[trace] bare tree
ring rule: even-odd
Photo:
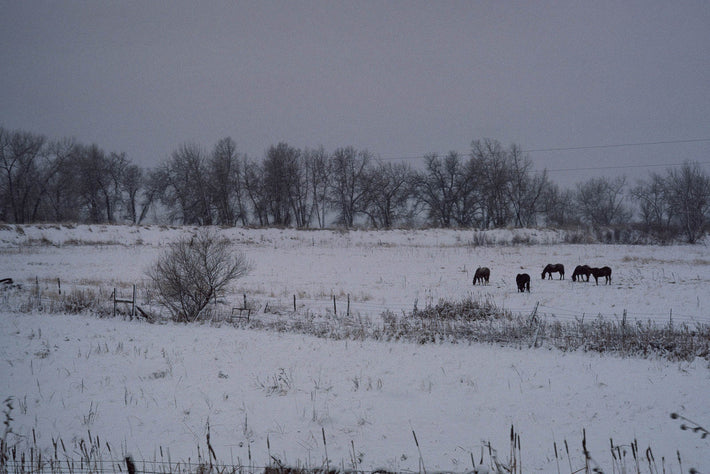
[[[209,303],[223,296],[229,284],[234,280],[246,275],[251,270],[251,265],[243,253],[234,251],[228,239],[219,236],[211,229],[202,229],[190,237],[184,237],[173,243],[169,247],[149,270],[148,275],[156,287],[159,300],[169,311],[174,321],[181,322],[192,322],[205,317],[209,313],[206,309]]]
[[[294,203],[298,199],[295,195],[301,184],[299,180],[300,176],[299,161],[300,151],[282,142],[275,146],[271,146],[267,151],[263,165],[263,189],[266,194],[266,200],[272,224],[282,226],[289,226],[293,218]]]
[[[308,182],[311,189],[310,194],[312,198],[311,209],[311,213],[316,216],[317,223],[319,228],[324,228],[326,224],[326,216],[328,209],[328,198],[331,186],[331,172],[332,164],[329,156],[322,146],[312,150],[308,149],[304,150],[304,167],[309,177]]]
[[[45,151],[46,138],[27,132],[10,132],[0,127],[0,170],[3,180],[0,190],[2,199],[4,204],[2,213],[14,223],[24,223],[31,219],[32,208],[40,192],[40,160]]]
[[[498,141],[487,139],[473,141],[471,145],[471,155],[477,164],[478,179],[482,181],[485,200],[485,208],[484,227],[504,227],[509,223],[512,215],[510,201],[508,197],[508,188],[510,177],[509,154]]]
[[[143,188],[144,183],[143,170],[134,164],[126,166],[123,182],[123,190],[126,195],[125,200],[125,218],[130,222],[134,224],[138,224],[140,215],[138,212],[138,196]]]
[[[245,158],[244,165],[243,182],[246,195],[251,203],[253,214],[260,226],[265,226],[269,225],[269,213],[268,196],[265,190],[263,167],[258,163]]]
[[[417,199],[425,205],[431,223],[442,227],[463,226],[469,226],[476,222],[476,217],[480,212],[480,198],[475,177],[476,172],[475,163],[471,160],[466,164],[458,153],[451,151],[442,159],[436,154],[425,155],[425,170],[415,178]]]
[[[42,163],[39,168],[38,184],[39,192],[36,197],[31,218],[32,222],[43,221],[48,221],[60,222],[67,219],[67,215],[72,213],[72,208],[78,206],[73,204],[75,187],[62,185],[60,177],[64,168],[68,167],[77,145],[73,139],[62,139],[49,142],[46,147],[46,151],[43,155]]]
[[[157,203],[163,195],[164,190],[168,187],[168,179],[165,166],[155,169],[147,171],[147,175],[143,180],[143,192],[141,196],[140,203],[141,211],[137,219],[137,224],[143,222],[151,208],[155,208]]]
[[[171,220],[193,225],[209,225],[213,224],[212,208],[209,194],[208,177],[205,154],[201,148],[194,144],[184,144],[173,152],[169,160],[162,165],[158,182],[163,185],[160,196],[160,200],[167,208]]]
[[[685,162],[680,169],[670,169],[667,174],[667,183],[670,211],[672,215],[678,222],[687,242],[694,243],[703,235],[710,215],[710,177],[703,173],[698,163]]]
[[[546,170],[539,174],[535,174],[532,169],[533,165],[529,157],[523,155],[519,146],[512,145],[509,151],[509,178],[506,189],[508,198],[513,211],[514,225],[518,227],[527,227],[536,225],[538,215],[542,213],[544,208],[544,198],[550,184],[547,178]]]
[[[397,164],[387,163],[378,165],[370,171],[367,204],[364,210],[374,227],[379,228],[389,229],[400,220],[406,218],[409,212],[408,206],[411,193],[411,185],[413,173],[410,166],[402,163]]]
[[[367,176],[372,157],[368,151],[359,151],[352,147],[338,148],[332,154],[332,170],[333,178],[331,192],[331,201],[338,212],[338,221],[348,228],[353,227],[356,216],[363,211],[369,190]]]
[[[626,181],[625,176],[612,179],[601,177],[593,178],[578,184],[577,189],[576,200],[580,216],[584,221],[594,227],[602,227],[625,223],[631,218],[631,212],[624,204],[625,197],[624,192]]]
[[[74,148],[75,155],[72,161],[78,177],[78,185],[79,201],[86,219],[90,222],[106,222],[111,223],[115,222],[115,216],[122,203],[122,187],[125,170],[128,165],[128,161],[124,154],[111,153],[107,155],[99,146],[94,144],[89,146],[78,146]]]
[[[638,202],[641,221],[644,231],[663,241],[666,241],[672,238],[674,233],[673,226],[673,213],[671,207],[668,184],[665,178],[661,175],[656,173],[651,173],[647,182],[641,181],[636,187],[631,190],[630,194]]]
[[[311,195],[313,191],[313,187],[310,181],[313,176],[308,167],[311,163],[300,150],[297,150],[291,165],[291,171],[289,179],[289,200],[295,220],[296,227],[300,229],[309,227],[311,221],[313,200]]]
[[[54,157],[52,161],[55,171],[48,178],[46,187],[47,203],[46,218],[56,222],[70,221],[77,222],[83,221],[82,212],[82,206],[80,198],[80,180],[77,149],[78,145],[71,140],[61,140],[50,147],[50,154]]]
[[[242,162],[235,143],[231,138],[227,137],[218,141],[213,150],[207,163],[210,198],[216,212],[216,223],[230,226],[235,225],[237,221],[241,221],[244,226],[248,222],[244,202],[244,196],[242,174]]]
[[[545,218],[545,221],[548,226],[565,227],[579,224],[579,217],[576,209],[575,200],[575,193],[569,189],[561,190],[555,183],[550,183],[543,195],[542,202],[542,207]]]

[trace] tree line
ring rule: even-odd
[[[630,187],[625,177],[586,179],[571,189],[562,189],[549,179],[546,170],[534,171],[532,160],[515,144],[506,147],[492,139],[472,140],[470,153],[426,154],[423,167],[415,168],[405,163],[383,162],[368,151],[345,146],[328,153],[323,147],[300,149],[281,142],[268,148],[262,160],[254,159],[238,151],[235,141],[228,137],[219,140],[210,151],[194,143],[180,145],[155,169],[142,169],[122,153],[106,152],[96,144],[86,145],[71,139],[50,140],[36,133],[0,129],[0,223],[70,222],[85,223],[143,223],[150,217],[169,224],[313,228],[365,226],[384,230],[395,227],[490,228],[545,226],[565,228],[579,226],[603,228],[631,226],[661,242],[679,238],[693,243],[705,233],[710,216],[710,178],[697,163],[689,162],[661,173],[654,173]]]

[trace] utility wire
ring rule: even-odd
[[[570,147],[558,147],[524,150],[522,152],[531,153],[538,152],[561,151],[573,151],[578,150],[599,149],[623,147],[649,146],[653,145],[676,144],[689,143],[710,142],[710,138],[706,138],[704,139],[671,140],[666,141],[642,142],[619,144],[597,145]]]
[[[584,146],[554,147],[521,150],[524,153],[555,152],[560,151],[574,151],[628,147],[655,146],[660,145],[697,143],[710,142],[710,138],[701,138],[697,139],[688,139],[641,142]],[[586,170],[597,169],[635,167],[664,166],[671,166],[676,164],[670,163],[665,164],[645,165],[635,165],[611,167],[587,168],[574,168],[555,170],[547,170],[550,171]],[[379,157],[383,161],[408,160],[418,160],[423,159],[431,154],[423,155],[396,156],[392,157]],[[468,152],[454,152],[465,156]],[[708,162],[704,162],[700,164],[705,164]]]
[[[682,163],[658,163],[654,164],[648,164],[626,165],[609,166],[587,167],[563,168],[545,169],[545,171],[550,172],[580,171],[600,170],[623,169],[643,168],[662,167],[682,166]],[[710,164],[710,161],[706,161],[702,162],[696,162],[700,165],[705,165]],[[536,172],[542,172],[541,170]]]

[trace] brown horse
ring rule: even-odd
[[[479,267],[476,271],[473,280],[473,285],[476,285],[477,282],[481,284],[485,281],[486,284],[488,284],[490,276],[490,272],[489,268],[485,267]]]
[[[526,273],[522,273],[524,274],[518,274],[516,277],[516,281],[517,287],[519,292],[524,292],[526,289],[529,293],[530,291],[530,276]]]
[[[610,267],[606,266],[600,268],[591,268],[590,270],[595,279],[596,284],[598,285],[598,279],[601,277],[605,277],[605,284],[611,284],[611,277],[612,271]]]
[[[560,274],[560,279],[564,279],[565,270],[564,269],[564,264],[547,264],[544,268],[542,274],[542,279],[546,279],[545,278],[546,273],[551,280],[552,278],[552,273],[559,272]]]
[[[578,265],[575,269],[572,276],[572,280],[576,282],[579,277],[579,281],[583,281],[582,277],[586,276],[586,280],[588,283],[591,273],[591,268],[587,265]]]

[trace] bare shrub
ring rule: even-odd
[[[621,356],[652,357],[662,357],[671,360],[692,360],[697,357],[710,360],[710,324],[698,324],[692,328],[685,324],[675,325],[671,322],[664,325],[658,325],[649,321],[627,321],[625,317],[619,321],[599,317],[591,320],[559,321],[550,321],[539,316],[536,311],[529,315],[515,315],[487,301],[477,301],[470,298],[460,301],[440,301],[434,306],[400,315],[390,312],[383,313],[381,332],[372,337],[388,340],[414,341],[420,343],[445,342],[491,343],[520,347],[553,347],[563,351],[579,351],[617,354]]]
[[[87,311],[98,310],[101,306],[101,300],[99,295],[93,289],[72,289],[69,293],[65,294],[58,304],[59,308],[55,308],[70,314],[78,314]]]
[[[208,315],[206,309],[211,301],[223,296],[229,284],[234,280],[246,275],[251,270],[251,265],[242,252],[234,252],[228,239],[217,236],[213,230],[201,229],[191,236],[186,236],[171,244],[165,252],[148,272],[148,276],[152,280],[157,291],[158,301],[168,309],[173,320],[177,322],[192,322],[204,318]]]
[[[435,306],[428,306],[423,310],[414,309],[411,314],[412,317],[424,319],[459,319],[472,321],[475,320],[486,320],[499,317],[504,313],[491,302],[487,300],[483,301],[468,298],[460,301],[452,301],[440,300]]]
[[[473,247],[486,246],[492,246],[496,244],[495,238],[484,231],[474,231],[471,239],[469,245]]]
[[[268,377],[263,381],[256,377],[256,385],[263,390],[269,395],[286,395],[294,386],[294,379],[291,371],[287,371],[283,368],[279,368],[277,373]]]

